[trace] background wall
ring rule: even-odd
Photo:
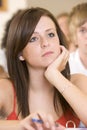
[[[73,6],[79,3],[83,2],[87,2],[87,0],[27,0],[27,3],[29,4],[27,4],[29,7],[36,6],[44,7],[48,9],[52,12],[53,12],[54,15],[56,15],[61,12],[66,11],[70,11]]]
[[[19,9],[26,8],[26,0],[7,0],[7,10],[5,11],[0,11],[0,42],[1,44],[1,40],[3,36],[4,32],[5,25],[8,19],[11,19],[9,18],[13,15],[11,14],[15,14],[13,13]],[[4,1],[5,1],[6,0],[4,0]]]
[[[7,21],[12,15],[13,13],[17,11],[17,10],[22,8],[38,6],[43,7],[51,11],[55,16],[60,13],[65,11],[69,12],[72,8],[73,6],[79,3],[86,2],[87,2],[87,0],[7,0],[8,4],[8,6],[7,4],[8,8],[7,11],[0,11],[0,42],[1,44],[1,40],[3,36],[4,32],[5,25]]]

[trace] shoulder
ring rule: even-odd
[[[72,52],[70,54],[70,58],[74,58],[76,54],[77,51]]]
[[[75,85],[82,90],[87,93],[87,76],[83,74],[72,74],[71,77],[71,82]]]
[[[70,61],[75,60],[75,58],[77,58],[78,53],[78,49],[75,51],[70,53],[69,60]]]
[[[12,92],[13,90],[13,85],[11,81],[9,81],[11,80],[7,78],[3,78],[1,79],[0,77],[0,92],[2,92],[6,94],[8,94]]]
[[[4,104],[3,105],[8,101],[9,101],[9,100],[13,95],[13,86],[10,80],[8,79],[0,79],[0,104]]]
[[[9,76],[7,72],[5,71],[4,66],[0,65],[0,79],[6,78],[4,79],[9,78]]]

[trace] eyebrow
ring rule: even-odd
[[[48,31],[52,30],[56,31],[56,29],[52,28],[45,30]]]
[[[56,31],[56,29],[52,28],[51,28],[44,31],[48,32],[52,30]],[[38,32],[34,32],[33,34],[36,34],[34,33],[38,34]]]

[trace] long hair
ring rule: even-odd
[[[12,20],[10,24],[7,37],[6,50],[7,59],[8,71],[14,86],[16,93],[18,104],[18,108],[19,112],[21,112],[23,117],[26,117],[30,113],[28,101],[28,97],[29,81],[29,75],[26,63],[25,61],[21,61],[19,60],[19,56],[24,48],[28,43],[35,29],[35,28],[39,21],[42,16],[46,16],[50,18],[51,18],[55,25],[58,35],[60,42],[61,45],[66,46],[66,41],[64,36],[58,25],[58,24],[55,18],[48,10],[38,7],[34,8],[33,8],[22,10],[18,13],[15,16]],[[60,98],[60,101],[64,111],[65,110],[66,110],[69,105],[67,103],[63,97],[55,87],[54,96],[54,107],[57,113],[58,113],[58,100],[56,99]],[[67,62],[66,68],[61,72],[68,80],[70,77],[70,75],[68,63]]]

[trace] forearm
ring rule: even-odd
[[[0,130],[23,130],[19,124],[20,124],[19,121],[11,121],[5,120],[7,121],[3,120],[0,120]]]
[[[56,74],[55,72],[55,76],[52,77],[54,77],[53,79],[54,85],[63,96],[66,100],[71,106],[78,116],[84,123],[85,124],[87,125],[87,111],[86,113],[87,109],[87,95],[83,92],[76,86],[74,85],[69,81],[68,81],[58,70]]]
[[[75,112],[83,123],[87,126],[87,111],[86,113],[87,109],[87,94],[86,94],[82,91],[76,86],[71,83],[71,81],[70,81],[63,76],[57,69],[53,69],[52,67],[48,69],[45,74],[46,77],[51,84],[53,84],[53,87],[54,85],[63,96],[70,105]]]

